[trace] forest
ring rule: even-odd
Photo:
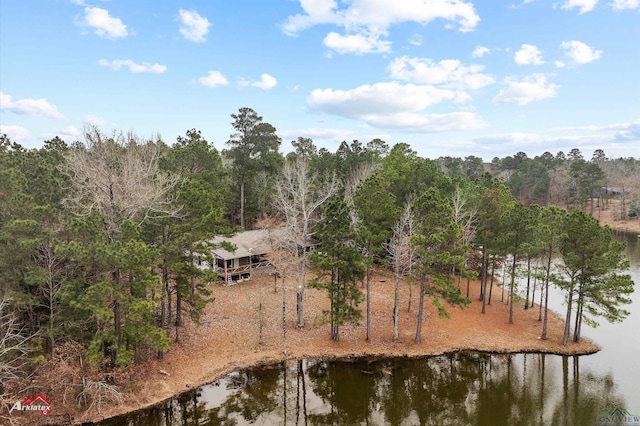
[[[276,129],[250,108],[241,108],[231,116],[231,136],[219,149],[194,128],[172,142],[121,132],[107,134],[94,126],[84,129],[84,140],[68,144],[57,137],[43,142],[41,149],[27,149],[0,135],[0,404],[6,404],[33,371],[63,344],[80,347],[86,364],[96,371],[108,372],[159,357],[179,338],[183,320],[199,322],[208,303],[215,303],[211,289],[220,283],[214,271],[196,267],[197,261],[212,258],[213,237],[264,227],[284,230],[274,235],[273,267],[280,276],[295,278],[299,308],[298,326],[304,326],[304,287],[309,286],[325,290],[331,306],[326,315],[330,339],[339,340],[342,323],[363,320],[369,325],[369,282],[374,267],[388,270],[397,285],[405,278],[418,284],[419,313],[428,300],[446,317],[448,305],[467,305],[469,280],[480,278],[483,313],[498,270],[512,302],[532,308],[537,291],[540,319],[546,325],[549,285],[559,287],[567,302],[564,342],[580,339],[581,323],[596,324],[600,318],[614,322],[624,319],[633,285],[621,244],[612,239],[612,229],[600,225],[596,212],[611,208],[620,220],[637,220],[640,213],[640,159],[607,157],[603,150],[596,150],[589,159],[579,149],[530,157],[523,152],[486,163],[479,157],[423,159],[406,143],[390,146],[382,140],[342,142],[335,153],[316,146],[312,140],[301,137],[291,143],[295,150],[284,155]],[[315,240],[320,248],[309,253],[299,251],[299,241]],[[422,315],[418,315],[415,342],[419,345]],[[315,277],[306,283],[305,273],[310,269]],[[393,313],[397,329],[398,296]],[[516,289],[522,276],[526,285]]]

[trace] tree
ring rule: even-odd
[[[518,262],[525,254],[526,245],[532,234],[532,225],[527,221],[528,213],[528,209],[518,202],[507,214],[505,218],[505,230],[501,234],[501,242],[504,246],[506,251],[510,253],[512,261],[509,289],[509,302],[510,306],[509,313],[509,324],[513,324],[513,299],[515,287],[515,279]]]
[[[371,272],[375,259],[380,257],[384,252],[384,245],[391,236],[393,224],[397,216],[397,212],[394,195],[390,192],[386,183],[382,180],[380,175],[373,175],[362,183],[354,197],[354,206],[356,210],[358,219],[356,225],[356,238],[364,256],[365,264],[366,294],[366,340],[370,341],[371,337],[370,324],[371,320],[370,305],[370,290]]]
[[[79,218],[78,225],[88,237],[89,247],[76,246],[76,257],[85,259],[86,275],[92,277],[84,293],[85,307],[93,312],[98,330],[89,351],[96,362],[101,356],[110,357],[113,365],[126,365],[141,355],[143,346],[149,345],[159,349],[168,347],[163,332],[155,326],[154,309],[157,301],[156,280],[150,270],[158,253],[156,248],[147,246],[141,238],[140,227],[152,219],[177,216],[179,208],[170,202],[169,195],[179,180],[158,169],[161,142],[148,141],[143,143],[133,134],[114,133],[108,137],[92,126],[85,131],[85,145],[75,146],[66,153],[63,171],[69,180],[70,190],[63,202]],[[105,327],[108,322],[112,324],[111,328]]]
[[[552,276],[552,261],[558,253],[559,247],[561,242],[564,238],[564,229],[565,217],[567,213],[566,210],[554,206],[542,207],[539,218],[538,227],[539,237],[543,244],[543,254],[545,263],[544,272],[544,317],[541,336],[542,341],[547,339],[548,310],[549,286]]]
[[[165,328],[172,322],[173,312],[173,300],[175,297],[175,313],[176,339],[178,339],[178,327],[182,325],[182,312],[187,312],[193,321],[198,322],[207,303],[212,300],[207,283],[217,280],[212,268],[200,268],[199,265],[213,265],[210,240],[216,235],[230,232],[225,216],[225,200],[229,191],[228,173],[223,166],[220,154],[196,129],[186,131],[186,137],[179,136],[176,142],[161,160],[161,170],[179,179],[169,196],[173,206],[180,209],[180,216],[155,218],[146,228],[146,238],[160,249],[159,267],[161,272],[162,288],[162,297],[160,309],[160,325]]]
[[[502,222],[514,204],[514,199],[509,190],[503,183],[487,174],[484,174],[480,183],[482,190],[479,198],[478,217],[478,227],[475,241],[481,250],[482,254],[481,269],[481,287],[482,313],[485,313],[486,301],[486,288],[488,273],[489,258],[492,251],[498,248],[498,239],[503,229]]]
[[[413,215],[413,210],[414,200],[410,198],[406,203],[399,218],[397,220],[392,229],[393,233],[387,245],[387,252],[391,258],[395,285],[394,292],[394,306],[393,310],[394,332],[394,340],[398,341],[399,335],[399,285],[401,278],[411,274],[414,266],[415,258],[411,241],[416,224],[416,221]]]
[[[420,281],[420,293],[417,329],[415,339],[416,344],[421,343],[422,322],[425,294],[430,297],[440,316],[449,317],[448,313],[440,300],[441,296],[446,301],[451,304],[464,306],[471,301],[461,296],[458,290],[454,285],[454,279],[450,271],[457,270],[463,270],[466,247],[456,244],[459,239],[460,229],[453,219],[452,207],[436,188],[431,187],[416,200],[416,216],[418,220],[417,233],[413,240],[417,259],[416,268]]]
[[[364,273],[361,255],[356,248],[348,209],[342,194],[339,193],[328,200],[323,219],[315,225],[315,234],[319,241],[322,248],[311,253],[309,259],[316,276],[311,282],[311,286],[326,290],[330,300],[330,310],[324,312],[325,316],[330,324],[330,339],[339,341],[339,327],[346,322],[358,323],[362,315],[358,307],[362,299],[362,294],[356,285],[363,277]]]
[[[307,260],[308,254],[305,248],[312,238],[314,225],[320,218],[319,209],[329,197],[335,194],[338,188],[338,182],[334,175],[327,177],[322,177],[310,170],[309,161],[306,156],[300,155],[286,161],[281,176],[276,180],[274,203],[275,210],[284,218],[285,228],[282,236],[287,241],[282,241],[279,245],[285,248],[298,259],[296,267],[296,283],[301,293],[300,297],[304,297],[304,277],[307,266]],[[303,306],[301,304],[298,308],[298,326],[303,328],[304,324]]]
[[[630,266],[623,253],[626,244],[612,240],[612,230],[608,226],[602,227],[597,220],[581,210],[574,210],[567,217],[565,223],[566,234],[560,248],[566,273],[570,280],[565,286],[568,295],[567,317],[563,339],[563,345],[568,341],[570,326],[570,317],[573,296],[576,296],[576,312],[574,324],[574,341],[579,342],[583,318],[591,325],[597,326],[594,317],[602,316],[610,322],[620,322],[630,313],[620,307],[631,302],[628,297],[633,291],[633,282],[628,274],[622,274]],[[591,317],[584,318],[585,311]]]
[[[223,151],[223,156],[231,160],[232,176],[238,192],[239,206],[239,216],[240,226],[246,229],[246,219],[247,211],[246,200],[256,199],[257,194],[249,191],[248,185],[254,183],[258,172],[264,171],[268,178],[276,174],[282,159],[278,149],[282,140],[277,136],[275,127],[265,122],[252,108],[242,107],[237,114],[230,114],[234,120],[231,124],[236,131],[226,143],[229,148]]]

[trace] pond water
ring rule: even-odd
[[[627,418],[618,423],[609,423],[616,416],[605,416],[609,409],[616,408],[628,414],[640,415],[640,371],[636,364],[640,358],[640,289],[638,289],[629,308],[631,314],[623,323],[611,324],[604,322],[597,328],[585,327],[582,334],[600,345],[603,349],[594,355],[575,357],[535,354],[497,355],[462,353],[410,360],[399,358],[374,361],[334,362],[302,360],[284,365],[233,372],[217,382],[183,394],[159,406],[131,415],[102,422],[102,426],[128,425],[159,426],[226,425],[451,425],[586,425],[611,424],[640,425],[640,418]],[[621,234],[616,237],[628,241],[627,255],[632,264],[631,273],[635,282],[640,284],[640,239],[635,235]],[[561,296],[554,295],[552,306],[559,312],[563,311]]]

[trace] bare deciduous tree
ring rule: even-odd
[[[393,228],[393,235],[387,246],[387,251],[392,259],[393,271],[395,282],[393,317],[394,325],[394,340],[398,340],[399,336],[399,331],[398,327],[399,319],[399,283],[402,277],[406,277],[412,273],[413,266],[415,261],[413,249],[410,241],[415,225],[415,221],[412,212],[414,201],[414,197],[409,197],[405,205],[402,213]]]
[[[285,223],[283,236],[285,240],[290,240],[285,244],[281,241],[280,246],[290,251],[297,259],[296,283],[302,297],[304,290],[304,277],[306,269],[306,260],[307,254],[305,249],[312,236],[312,227],[319,218],[318,209],[328,198],[335,194],[338,188],[338,181],[334,175],[321,180],[317,173],[312,172],[309,168],[309,164],[306,156],[298,156],[294,159],[287,161],[284,166],[281,177],[276,181],[274,207],[284,218]],[[298,327],[304,327],[304,318],[302,304],[298,308]]]
[[[168,196],[178,181],[179,176],[170,176],[160,171],[158,167],[160,152],[158,142],[148,141],[144,143],[134,134],[113,133],[109,137],[95,127],[90,127],[84,130],[85,145],[68,150],[62,170],[69,178],[71,187],[65,202],[72,212],[78,215],[86,215],[97,211],[106,222],[106,232],[110,241],[114,241],[120,226],[124,221],[129,220],[141,223],[153,216],[174,216],[180,210],[168,203]]]

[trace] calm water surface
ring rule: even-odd
[[[598,328],[585,327],[583,334],[604,348],[597,354],[579,357],[568,357],[535,354],[491,355],[474,353],[456,354],[412,360],[390,359],[371,362],[325,362],[317,360],[303,360],[285,365],[234,372],[215,383],[186,393],[159,406],[132,415],[103,422],[102,426],[128,425],[157,426],[226,425],[391,425],[596,425],[596,419],[610,408],[623,408],[632,414],[640,414],[640,288],[634,294],[629,317],[621,324],[602,323]],[[627,255],[632,263],[631,273],[636,283],[640,283],[640,237],[622,234],[617,237],[628,241]],[[552,301],[554,309],[563,313],[562,298],[558,294]]]

